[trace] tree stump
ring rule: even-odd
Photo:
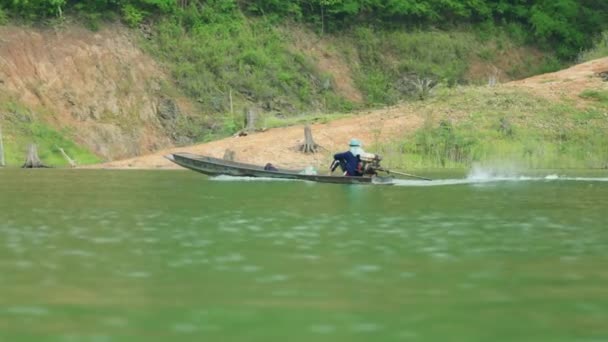
[[[228,149],[226,149],[223,158],[224,160],[233,161],[235,160],[235,151]]]
[[[305,138],[304,143],[300,146],[299,150],[302,152],[307,153],[316,153],[320,145],[316,144],[313,139],[311,129],[309,125],[304,126],[304,134]]]
[[[255,124],[256,119],[256,115],[255,111],[249,108],[245,108],[243,111],[243,126],[244,128],[239,131],[235,134],[232,136],[235,137],[247,136],[248,134],[256,131]]]
[[[35,144],[30,144],[28,150],[28,152],[25,163],[22,166],[22,168],[40,168],[47,167],[42,162],[39,157],[37,152],[37,148]]]
[[[493,67],[493,71],[492,72],[488,77],[488,85],[489,87],[493,87],[497,85],[499,81],[499,72],[497,68],[495,67]]]
[[[2,131],[0,126],[0,167],[4,167],[5,165],[4,150],[3,146]]]
[[[246,108],[245,111],[244,115],[245,121],[245,127],[244,131],[250,133],[248,132],[253,132],[255,131],[255,127],[256,115],[255,111],[249,108]]]

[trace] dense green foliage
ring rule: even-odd
[[[357,51],[350,64],[356,66],[356,79],[358,87],[365,94],[367,103],[376,104],[394,104],[401,100],[414,98],[420,98],[417,82],[428,80],[450,86],[476,81],[486,83],[488,75],[476,75],[477,79],[468,75],[471,64],[477,60],[487,64],[500,65],[499,56],[511,54],[515,58],[514,50],[518,49],[518,43],[503,30],[493,28],[492,34],[481,34],[470,29],[445,31],[435,30],[421,30],[409,31],[360,27],[345,34],[340,40],[348,42]],[[506,67],[505,71],[511,78],[520,78],[560,68],[560,64],[550,55],[544,56],[535,56],[533,60]]]
[[[597,38],[595,43],[593,47],[581,53],[578,60],[582,62],[608,56],[608,31],[604,31],[601,36]]]
[[[206,114],[226,114],[221,130],[230,133],[242,128],[242,109],[253,104],[266,113],[290,115],[299,113],[349,111],[359,106],[394,104],[407,98],[420,98],[415,82],[421,79],[449,85],[468,82],[470,78],[467,74],[472,60],[480,59],[487,63],[497,62],[498,57],[517,47],[503,32],[497,30],[488,38],[483,38],[471,30],[437,31],[404,31],[363,26],[332,35],[335,43],[327,53],[337,56],[343,56],[352,73],[356,88],[362,93],[364,103],[354,103],[344,98],[344,94],[337,91],[334,78],[316,67],[317,61],[302,52],[307,48],[294,47],[294,42],[304,39],[319,39],[306,29],[289,30],[278,27],[261,18],[245,18],[236,10],[230,13],[208,7],[200,11],[194,10],[160,20],[155,27],[156,32],[146,44],[148,52],[156,57],[169,67],[179,87],[199,103]],[[548,63],[541,58],[529,65],[519,63],[505,69],[512,77],[522,77],[542,71],[539,67]],[[193,132],[187,135],[200,139],[206,134]],[[484,73],[479,81],[488,82]]]
[[[377,31],[367,28],[359,28],[355,32],[353,41],[358,48],[358,54],[361,61],[362,69],[359,75],[358,83],[368,96],[370,103],[395,103],[399,98],[412,92],[412,83],[418,77],[441,78],[449,84],[461,80],[468,67],[468,58],[473,56],[474,47],[479,47],[471,33],[421,32],[410,34],[400,31]]]
[[[0,6],[0,25],[3,25],[7,23],[8,21],[8,17],[5,11]]]
[[[293,19],[315,24],[321,32],[340,29],[362,23],[380,23],[384,25],[417,27],[432,26],[445,28],[463,24],[502,25],[512,25],[517,34],[523,35],[526,39],[557,51],[561,57],[574,57],[581,49],[588,48],[592,38],[608,27],[608,2],[593,0],[395,0],[183,0],[71,0],[0,0],[0,5],[8,14],[28,20],[62,16],[65,11],[76,11],[86,14],[92,21],[111,13],[120,14],[127,25],[136,26],[146,18],[186,11],[200,12],[213,7],[212,15],[205,19],[210,22],[216,21],[218,13],[230,13],[237,9],[256,15],[261,15],[271,20]],[[202,18],[191,18],[198,21]]]
[[[335,90],[334,79],[315,67],[315,61],[292,46],[302,31],[284,30],[261,18],[247,18],[234,6],[231,10],[218,6],[209,6],[202,8],[195,7],[160,19],[155,27],[155,33],[147,43],[147,51],[168,65],[180,88],[199,102],[206,113],[229,114],[223,121],[221,130],[230,133],[242,128],[241,111],[253,103],[265,112],[288,114],[322,111],[350,111],[358,105],[347,100]],[[356,83],[365,98],[365,104],[392,104],[411,95],[413,91],[410,82],[415,76],[428,77],[450,84],[462,81],[469,65],[469,59],[479,50],[486,51],[491,61],[494,50],[509,48],[505,46],[483,49],[487,41],[482,41],[471,32],[404,32],[395,30],[361,27],[333,35],[344,44],[334,47],[335,53],[352,59],[348,64],[352,66]],[[204,133],[191,132],[190,136],[202,138]]]
[[[299,53],[289,51],[282,35],[278,30],[263,22],[247,21],[235,14],[227,18],[222,18],[220,13],[208,10],[196,14],[189,13],[176,18],[162,20],[157,27],[158,33],[149,44],[149,52],[158,57],[171,67],[174,77],[187,94],[202,103],[206,110],[213,113],[242,112],[242,107],[248,102],[256,102],[266,111],[293,112],[316,107],[313,101],[323,101],[327,110],[343,109],[348,103],[340,99],[332,92],[328,77],[322,75],[315,71],[312,63]],[[190,20],[195,14],[197,19],[206,16],[210,17],[210,21],[201,25],[198,20]]]
[[[597,34],[608,25],[608,2],[588,0],[474,0],[465,1],[457,0],[313,0],[302,2],[294,0],[288,1],[251,0],[247,1],[249,9],[259,13],[279,13],[285,15],[294,15],[320,24],[322,30],[339,28],[354,23],[375,21],[400,26],[429,26],[448,27],[465,23],[490,23],[522,25],[525,31],[528,39],[549,48],[557,50],[561,57],[571,57],[589,44],[589,37]]]

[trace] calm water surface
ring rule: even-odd
[[[547,175],[535,177],[473,177],[428,183],[406,180],[395,186],[353,186],[314,184],[296,181],[255,181],[240,179],[212,179],[187,171],[0,170],[0,341],[608,341],[608,174],[582,178]]]

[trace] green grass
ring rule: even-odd
[[[343,53],[349,57],[350,64],[354,67],[357,85],[366,96],[367,104],[391,104],[419,97],[418,90],[413,84],[418,78],[431,79],[448,86],[453,86],[457,84],[486,83],[490,74],[469,74],[472,64],[479,60],[489,65],[504,65],[504,72],[514,78],[521,78],[549,70],[553,71],[562,66],[550,55],[527,59],[522,63],[510,63],[506,60],[517,56],[513,51],[524,46],[506,32],[506,28],[495,27],[491,34],[480,35],[476,27],[463,27],[459,30],[445,31],[434,30],[414,31],[380,29],[369,27],[360,27],[340,37]]]
[[[9,20],[8,17],[7,13],[4,11],[2,7],[0,7],[0,26],[7,24]]]
[[[468,87],[459,89],[446,89],[437,97],[424,105],[414,104],[415,110],[427,114],[423,127],[415,132],[385,144],[377,144],[371,148],[386,156],[385,162],[388,166],[402,168],[467,168],[479,163],[516,164],[526,168],[608,168],[608,124],[606,107],[578,108],[566,102],[549,101],[517,90]]]
[[[187,28],[182,21],[163,20],[157,27],[157,36],[148,46],[148,51],[168,65],[179,86],[191,97],[197,100],[206,113],[223,114],[229,111],[231,93],[235,112],[240,112],[253,102],[271,112],[281,112],[285,114],[294,114],[321,109],[329,111],[344,109],[349,109],[350,104],[346,101],[337,99],[332,89],[323,88],[323,76],[315,68],[313,62],[303,55],[290,51],[286,40],[279,30],[265,21],[253,19],[247,20],[238,15],[219,22],[202,24]]]
[[[198,113],[178,119],[177,129],[180,134],[191,138],[195,141],[207,141],[231,135],[244,128],[244,112],[250,108],[258,114],[257,128],[267,128],[291,124],[291,116],[296,121],[314,120],[318,113],[350,111],[358,107],[334,91],[330,76],[319,71],[311,58],[293,49],[287,33],[263,19],[247,18],[238,13],[216,17],[213,21],[187,19],[189,14],[182,14],[179,20],[164,19],[156,27],[156,36],[144,45],[148,52],[169,68],[179,90],[196,102]]]
[[[462,81],[469,65],[469,58],[475,49],[477,41],[472,33],[460,32],[422,31],[409,32],[398,30],[392,31],[375,29],[368,27],[359,27],[343,39],[354,47],[351,58],[351,65],[360,66],[356,70],[356,83],[366,96],[366,100],[372,104],[393,104],[403,99],[415,96],[411,83],[416,77],[429,78],[440,80],[448,84],[453,84]]]
[[[598,101],[600,103],[604,105],[608,105],[608,91],[604,90],[587,89],[580,94],[579,93],[579,97],[586,99]]]
[[[6,113],[0,119],[6,163],[9,167],[21,166],[25,161],[28,149],[30,144],[35,144],[40,158],[45,165],[57,167],[68,166],[68,162],[60,152],[59,147],[63,149],[70,158],[74,159],[78,165],[97,163],[101,161],[98,157],[72,140],[73,133],[69,130],[57,130],[44,123],[38,115],[17,102],[10,101],[0,102],[0,110]]]

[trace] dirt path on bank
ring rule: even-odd
[[[85,168],[160,169],[181,168],[163,157],[171,152],[186,152],[200,154],[222,158],[226,149],[234,150],[238,161],[262,165],[269,162],[281,167],[292,168],[301,168],[311,165],[321,169],[329,164],[331,155],[347,149],[348,141],[352,138],[359,138],[366,145],[376,142],[385,141],[405,134],[420,127],[423,121],[420,115],[414,113],[407,107],[392,107],[384,109],[364,112],[357,116],[341,119],[322,124],[311,124],[314,141],[323,147],[318,154],[304,154],[298,151],[298,146],[304,142],[304,125],[277,128],[240,137],[231,137],[211,142],[184,147],[166,149],[153,154],[90,166]]]
[[[608,75],[608,57],[607,57],[580,64],[574,66],[560,71],[535,76],[525,79],[506,83],[505,86],[515,87],[528,90],[535,94],[554,100],[565,98],[574,99],[580,99],[579,95],[585,90],[590,88],[597,89],[603,88],[608,89],[608,82],[604,81],[600,75]]]

